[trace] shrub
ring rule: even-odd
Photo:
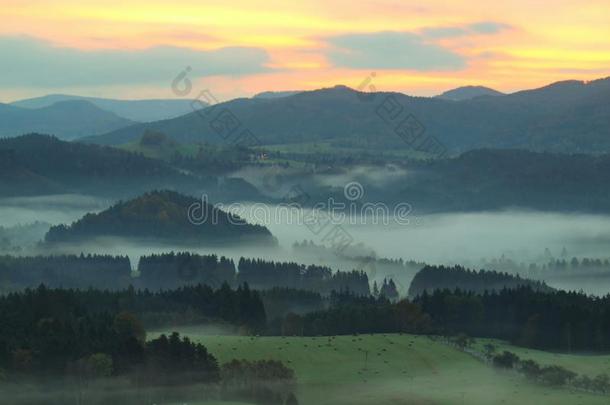
[[[223,365],[221,369],[223,397],[226,399],[252,401],[259,403],[267,404],[284,403],[283,398],[290,398],[296,387],[296,379],[293,370],[287,367],[282,363],[278,361],[270,360],[250,361],[246,360],[233,360]]]
[[[591,384],[591,388],[597,391],[605,393],[609,391],[610,389],[610,377],[606,374],[604,373],[597,376],[593,379]]]
[[[290,393],[285,403],[285,405],[299,405],[299,403],[294,393]]]
[[[474,339],[470,337],[465,334],[461,333],[456,336],[456,337],[452,339],[453,343],[458,346],[462,350],[470,346],[474,343]]]
[[[521,361],[519,367],[519,371],[527,377],[536,379],[540,376],[541,372],[541,368],[539,364],[533,360],[529,360]]]
[[[156,339],[147,342],[146,347],[148,376],[149,380],[159,384],[172,385],[185,385],[193,383],[211,383],[219,381],[219,368],[216,358],[208,352],[206,347],[198,343],[193,342],[187,337],[181,338],[177,332],[173,332],[169,337],[162,335]]]
[[[577,375],[577,374],[564,368],[560,366],[553,365],[545,367],[540,371],[540,380],[549,385],[558,386],[566,385],[570,381],[574,379]]]
[[[498,348],[494,345],[490,343],[488,343],[484,345],[484,353],[485,355],[488,359],[493,357],[497,349]]]
[[[512,369],[519,361],[519,357],[513,353],[505,350],[502,354],[497,355],[493,357],[493,365],[499,368]]]
[[[93,377],[108,377],[112,375],[113,369],[113,362],[112,358],[108,355],[103,353],[97,353],[90,356],[87,360],[87,368],[90,373]]]
[[[581,389],[588,390],[594,389],[593,386],[593,382],[588,376],[584,375],[574,380],[574,386]]]

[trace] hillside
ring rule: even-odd
[[[51,105],[33,109],[17,107],[12,105],[0,105],[0,137],[15,136],[34,132],[52,134],[62,139],[69,140],[89,135],[99,134],[125,127],[134,123],[133,121],[120,117],[114,113],[103,110],[88,101],[70,100],[55,103]]]
[[[578,154],[569,155],[531,152],[520,150],[493,150],[486,149],[467,152],[455,158],[425,163],[412,163],[405,166],[414,174],[391,188],[371,190],[385,200],[398,202],[407,201],[414,207],[434,211],[472,211],[523,208],[561,212],[609,212],[610,202],[610,191],[607,186],[610,176],[610,155],[595,156]]]
[[[133,143],[122,145],[121,149],[141,154],[147,157],[166,161],[170,161],[175,156],[181,154],[182,150],[187,148],[187,146],[182,147],[182,145],[166,135],[165,134],[151,131],[146,131],[142,136]]]
[[[275,359],[283,361],[295,370],[298,386],[298,397],[301,404],[307,405],[330,404],[336,405],[461,404],[479,405],[500,404],[546,404],[571,405],[580,403],[587,404],[606,404],[606,396],[538,384],[515,374],[499,372],[470,355],[429,337],[404,334],[390,334],[319,337],[264,337],[217,336],[211,335],[207,327],[184,327],[177,329],[180,333],[202,343],[223,363],[236,357],[250,360],[261,359]],[[170,330],[149,332],[150,339]]]
[[[458,289],[477,293],[481,293],[501,290],[505,288],[509,289],[523,286],[527,286],[539,291],[552,291],[553,289],[547,286],[543,282],[524,279],[518,276],[500,272],[480,270],[480,271],[469,270],[459,266],[454,267],[432,266],[426,266],[416,274],[411,283],[408,294],[411,297],[415,297],[421,294],[425,291],[430,293],[436,290],[442,290],[447,289],[451,290]]]
[[[284,181],[291,185],[298,185],[310,196],[305,203],[310,205],[333,198],[337,201],[345,199],[343,187],[345,183],[328,185],[323,182],[332,176],[339,175],[360,183],[366,191],[363,201],[371,203],[382,202],[391,205],[409,203],[416,215],[437,212],[466,212],[526,209],[550,212],[599,213],[610,213],[610,189],[606,186],[610,181],[610,154],[597,155],[544,153],[509,149],[482,149],[466,152],[456,157],[424,161],[418,160],[406,160],[393,164],[369,165],[358,162],[346,164],[337,163],[329,173],[318,172],[284,177]],[[329,155],[327,161],[339,161],[336,157]]]
[[[21,100],[11,103],[12,106],[33,109],[38,109],[50,106],[58,102],[77,100],[89,102],[102,109],[132,121],[143,122],[149,122],[177,117],[192,112],[191,100],[187,99],[154,99],[132,100],[125,100],[58,94],[53,94],[40,97]]]
[[[335,146],[374,149],[406,149],[410,147],[393,131],[400,120],[387,122],[377,113],[388,96],[392,96],[403,108],[402,119],[412,113],[426,129],[425,135],[434,136],[454,153],[483,147],[500,148],[520,148],[539,151],[570,152],[598,152],[610,151],[610,111],[606,108],[610,100],[610,78],[589,82],[563,82],[532,90],[492,97],[478,97],[458,102],[435,98],[413,97],[398,93],[372,93],[365,97],[356,91],[343,86],[304,92],[279,98],[236,99],[205,110],[169,120],[131,126],[99,136],[86,138],[82,141],[103,144],[121,144],[131,142],[141,136],[146,129],[164,132],[179,142],[227,142],[209,123],[224,109],[238,118],[242,128],[252,131],[264,145],[328,141]]]
[[[272,246],[277,242],[266,227],[249,224],[239,217],[216,208],[206,202],[171,191],[154,191],[125,202],[120,202],[104,211],[96,214],[88,214],[69,226],[63,225],[52,227],[44,238],[48,242],[78,242],[99,237],[117,237],[139,239],[149,239],[167,242],[223,244],[258,243]],[[201,218],[201,222],[195,223],[190,220],[195,217]]]
[[[189,187],[193,189],[209,184],[215,184],[215,179],[199,179],[182,174],[162,161],[151,159],[132,153],[112,148],[66,142],[47,135],[32,134],[13,138],[0,139],[0,155],[4,156],[0,161],[0,196],[37,195],[76,192],[99,195],[127,194],[141,192],[157,187]]]

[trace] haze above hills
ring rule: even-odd
[[[89,102],[102,109],[132,121],[147,122],[173,118],[192,112],[191,100],[185,99],[154,99],[132,100],[106,99],[106,98],[78,96],[61,94],[54,94],[44,96],[16,101],[10,104],[17,107],[36,109],[48,107],[58,102],[78,100]]]
[[[64,139],[69,140],[93,134],[100,134],[134,124],[134,122],[102,109],[87,101],[69,100],[55,103],[49,106],[33,109],[24,108],[0,103],[0,136],[7,137],[37,132],[42,133],[54,134]]]
[[[44,133],[53,135],[65,140],[72,140],[77,138],[105,133],[141,122],[147,122],[178,117],[193,111],[190,100],[179,99],[139,100],[121,100],[65,95],[48,95],[46,96],[17,101],[9,104],[0,104],[0,136],[5,137],[22,135],[28,133]]]

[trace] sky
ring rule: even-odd
[[[397,91],[412,95],[431,96],[462,85],[482,85],[506,92],[538,87],[560,80],[590,80],[610,76],[610,0],[520,0],[502,1],[474,0],[464,1],[442,0],[413,1],[407,0],[320,0],[296,1],[136,0],[0,0],[0,102],[57,93],[132,99],[189,97],[191,91],[176,91],[175,84],[186,79],[192,91],[208,89],[221,101],[237,97],[247,97],[263,91],[308,90],[341,84],[366,90]]]

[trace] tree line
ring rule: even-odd
[[[522,359],[517,355],[509,351],[504,351],[501,353],[495,353],[495,347],[488,343],[487,347],[489,351],[486,354],[496,368],[513,370],[521,374],[530,381],[534,381],[545,385],[554,386],[566,386],[586,391],[604,394],[610,392],[610,377],[605,373],[599,374],[592,378],[585,374],[580,375],[561,366],[555,365],[541,365],[533,359]]]
[[[30,256],[0,256],[0,284],[3,290],[8,291],[29,287],[33,287],[43,284],[53,287],[80,288],[86,288],[93,286],[103,289],[118,288],[129,285],[131,281],[131,266],[129,258],[125,256],[97,255],[82,255]]]
[[[431,292],[437,289],[456,288],[466,291],[471,291],[481,293],[485,291],[500,290],[506,288],[513,288],[521,286],[528,286],[535,290],[551,292],[553,290],[544,283],[522,278],[518,275],[513,275],[501,272],[480,270],[481,271],[470,270],[460,266],[451,267],[437,266],[426,266],[416,274],[411,283],[409,289],[409,296],[414,297],[419,295],[425,291]]]
[[[514,273],[528,274],[532,277],[555,275],[560,276],[582,276],[595,275],[602,276],[610,273],[610,263],[609,259],[593,258],[584,257],[580,258],[576,257],[569,258],[566,253],[560,258],[555,258],[549,257],[550,253],[547,248],[545,256],[547,256],[544,261],[528,263],[518,262],[504,256],[487,261],[482,264],[486,267],[493,268],[502,271],[506,271]]]
[[[25,257],[9,256],[0,256],[0,281],[4,291],[14,291],[43,284],[50,287],[111,289],[118,290],[133,285],[137,288],[154,290],[173,289],[188,285],[204,284],[217,288],[226,283],[233,287],[248,283],[252,288],[260,290],[283,288],[313,291],[327,296],[332,291],[350,291],[360,295],[370,294],[368,277],[363,271],[333,272],[329,267],[313,265],[308,266],[292,262],[279,262],[241,258],[237,267],[232,259],[223,256],[173,252],[142,256],[138,264],[138,273],[133,275],[129,258],[125,256],[93,255],[68,255]]]
[[[37,371],[64,369],[67,362],[97,353],[106,353],[112,355],[117,365],[123,361],[122,349],[133,355],[129,345],[135,342],[120,338],[122,328],[127,328],[134,337],[143,342],[144,328],[141,319],[178,320],[186,314],[191,314],[191,321],[201,322],[214,320],[240,326],[253,333],[263,331],[266,325],[266,316],[263,304],[257,292],[243,286],[234,290],[225,284],[217,290],[201,285],[154,292],[130,288],[120,291],[98,290],[52,289],[42,285],[37,288],[0,296],[0,322],[3,326],[0,332],[0,366],[21,368],[38,363]],[[118,314],[126,314],[124,320]]]
[[[18,384],[24,382],[66,381],[80,392],[101,379],[120,387],[120,381],[127,381],[130,390],[138,394],[141,387],[180,387],[202,384],[215,388],[209,393],[197,393],[212,398],[220,396],[224,399],[236,399],[259,404],[296,404],[294,372],[281,363],[265,361],[247,362],[235,360],[223,365],[202,345],[174,332],[149,339],[141,319],[146,313],[161,311],[170,314],[192,311],[211,319],[239,325],[252,335],[266,329],[266,317],[260,296],[245,285],[232,291],[226,284],[216,290],[202,285],[161,292],[137,291],[132,288],[121,291],[51,289],[44,286],[0,297],[0,372],[2,380]],[[47,393],[44,403],[62,403],[53,393]],[[180,399],[181,387],[171,391]]]
[[[241,258],[239,262],[239,272],[237,276],[238,284],[247,283],[255,289],[265,289],[273,287],[281,287],[316,291],[326,295],[334,291],[349,291],[358,295],[370,295],[368,275],[361,271],[343,272],[339,271],[334,273],[329,267],[316,265],[305,265],[292,262],[277,262],[255,259]]]
[[[239,266],[245,269],[241,279],[237,275],[231,284],[224,282],[217,288],[195,283],[172,289],[136,289],[132,287],[119,290],[54,290],[47,288],[11,293],[0,297],[2,324],[21,333],[27,342],[28,328],[40,321],[31,314],[32,308],[37,308],[44,314],[47,306],[64,308],[68,315],[85,305],[88,310],[83,313],[104,314],[124,310],[135,314],[148,325],[203,322],[212,318],[240,327],[245,331],[274,334],[326,334],[398,332],[452,334],[463,332],[469,335],[502,339],[519,345],[546,350],[580,350],[601,351],[610,349],[610,296],[596,297],[574,292],[558,291],[517,284],[499,289],[489,288],[497,278],[504,279],[504,275],[492,272],[468,272],[464,270],[440,269],[432,274],[456,274],[469,280],[478,277],[482,292],[460,288],[425,290],[411,300],[396,301],[381,292],[377,295],[368,293],[368,281],[363,273],[341,273],[331,276],[330,269],[318,266],[309,267],[288,263],[275,263],[258,260],[242,259]],[[235,274],[228,259],[187,255],[190,260],[209,262],[215,266],[221,263],[226,274]],[[156,256],[154,260],[168,260],[177,264],[179,255]],[[264,288],[270,282],[298,287]],[[54,294],[58,297],[45,304],[41,297]],[[94,260],[95,256],[81,256],[79,260]],[[256,284],[260,291],[249,288],[250,282]],[[169,273],[176,273],[176,268],[165,267]],[[381,290],[391,289],[389,281]],[[11,316],[24,321],[15,323]],[[326,280],[324,284],[315,284],[320,280]]]
[[[289,313],[281,320],[272,320],[268,327],[268,333],[272,335],[295,336],[325,336],[364,333],[403,333],[426,334],[434,332],[432,320],[427,314],[423,313],[418,305],[406,300],[393,302],[383,296],[376,297],[370,296],[357,296],[348,292],[332,292],[328,307],[322,310],[301,314]]]
[[[544,350],[570,351],[574,350],[595,351],[605,351],[610,349],[610,296],[600,297],[588,296],[582,293],[559,291],[537,291],[528,286],[522,286],[511,289],[479,293],[457,289],[436,290],[429,294],[426,290],[412,301],[430,316],[438,332],[442,334],[456,334],[462,332],[472,336],[502,339],[517,345]]]

